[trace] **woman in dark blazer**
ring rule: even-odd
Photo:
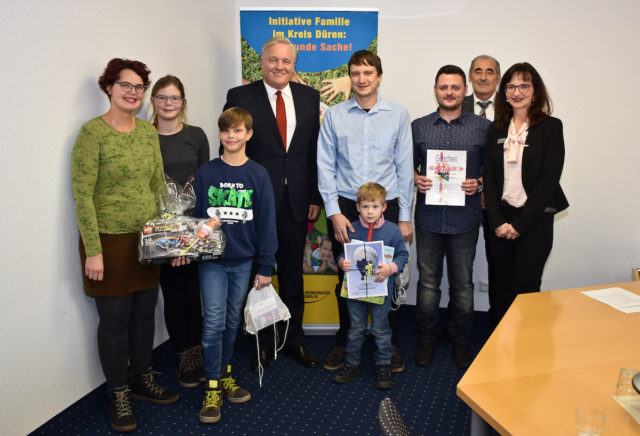
[[[564,146],[562,122],[551,116],[551,103],[542,79],[533,66],[525,62],[513,65],[503,76],[496,96],[495,119],[489,130],[484,166],[484,188],[485,202],[489,223],[492,233],[488,242],[494,255],[496,276],[494,289],[489,296],[490,307],[489,320],[491,327],[495,328],[517,295],[521,293],[540,292],[543,269],[552,248],[554,214],[567,208],[568,202],[559,184],[564,160]]]

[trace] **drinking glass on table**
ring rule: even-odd
[[[577,435],[580,436],[599,436],[603,434],[605,426],[605,414],[604,410],[594,405],[588,404],[576,406],[575,420]]]
[[[632,384],[633,377],[639,372],[637,369],[631,368],[621,368],[619,373],[619,377],[618,382],[616,386],[616,390],[615,394],[616,400],[621,403],[628,404],[632,402],[640,399],[640,395],[637,393]]]

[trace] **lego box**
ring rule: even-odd
[[[142,264],[151,265],[170,263],[172,259],[182,256],[188,257],[193,261],[203,261],[219,259],[224,254],[225,240],[224,233],[220,227],[220,222],[216,219],[207,218],[201,219],[188,216],[179,216],[169,219],[157,218],[146,222],[140,231],[139,250],[139,260]]]

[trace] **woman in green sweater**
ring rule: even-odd
[[[116,58],[109,62],[98,82],[111,103],[108,112],[85,123],[80,130],[73,148],[71,165],[73,194],[80,237],[79,248],[83,271],[84,293],[94,298],[99,318],[97,337],[100,360],[108,385],[111,427],[117,431],[130,431],[137,427],[129,399],[165,404],[175,402],[180,397],[155,383],[150,367],[154,334],[154,318],[160,271],[157,267],[143,267],[137,261],[137,248],[138,231],[143,223],[156,215],[155,195],[157,190],[165,182],[157,132],[152,125],[135,117],[149,85],[149,69],[141,62]]]

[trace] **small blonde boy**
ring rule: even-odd
[[[352,222],[354,232],[348,231],[349,238],[364,241],[383,241],[384,245],[394,247],[394,255],[392,263],[380,263],[374,272],[376,282],[381,282],[388,278],[388,293],[382,305],[354,299],[349,299],[347,303],[350,319],[350,328],[347,336],[345,366],[331,376],[333,382],[343,384],[349,382],[360,374],[360,366],[361,350],[367,326],[367,316],[370,311],[372,323],[371,332],[375,339],[377,350],[374,356],[376,367],[376,389],[390,389],[392,385],[390,363],[392,354],[391,331],[388,320],[388,313],[390,309],[390,301],[393,290],[395,274],[403,269],[408,259],[408,252],[404,244],[402,234],[397,225],[390,222],[385,222],[383,213],[386,209],[386,190],[380,184],[369,182],[358,188],[356,205],[359,215],[359,220]],[[351,264],[341,253],[338,266],[346,272],[351,269]]]

